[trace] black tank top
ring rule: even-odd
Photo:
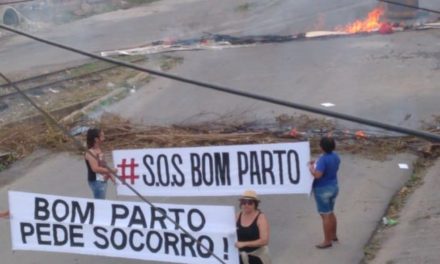
[[[260,237],[259,231],[257,223],[258,218],[261,213],[262,212],[259,212],[252,223],[248,226],[244,228],[241,224],[241,216],[242,214],[240,213],[236,224],[237,230],[237,235],[238,241],[251,241],[259,239]],[[244,251],[249,252],[253,251],[259,248],[260,247],[245,247],[240,249],[240,251]]]
[[[92,170],[88,160],[86,159],[85,158],[86,166],[87,166],[88,180],[90,182],[96,181],[96,173]]]

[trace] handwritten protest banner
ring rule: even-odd
[[[289,143],[246,145],[151,149],[117,150],[113,151],[113,160],[117,168],[120,179],[143,195],[166,196],[216,196],[239,195],[246,189],[254,189],[260,194],[279,194],[310,193],[313,178],[307,168],[307,163],[310,158],[310,151],[309,142],[300,142],[296,143]],[[127,186],[120,184],[117,189],[119,195],[135,195]]]
[[[236,235],[234,210],[232,206],[202,206],[161,204],[151,207],[145,203],[109,201],[47,195],[9,191],[9,204],[12,217],[10,221],[13,250],[28,250],[72,253],[147,260],[163,261],[169,263],[225,263],[238,264],[238,253],[235,247]],[[181,231],[178,225],[185,229],[188,233]],[[166,219],[165,214],[174,221]]]

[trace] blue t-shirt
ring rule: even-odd
[[[332,153],[325,153],[321,156],[317,162],[316,166],[316,170],[323,173],[323,174],[319,179],[315,179],[313,183],[313,187],[322,187],[330,185],[336,185],[338,184],[337,177],[337,173],[339,168],[340,160],[339,156],[334,152],[330,152]]]

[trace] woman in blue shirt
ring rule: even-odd
[[[339,168],[340,160],[339,156],[334,152],[335,146],[335,142],[333,138],[329,137],[323,137],[320,142],[320,146],[323,152],[317,162],[311,161],[309,164],[309,169],[314,178],[313,187],[312,187],[318,211],[321,216],[324,234],[324,241],[315,247],[319,249],[324,249],[332,246],[332,242],[338,241],[337,234],[337,222],[334,210],[335,201],[339,190],[338,186],[337,173]]]

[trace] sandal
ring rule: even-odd
[[[318,249],[324,249],[332,247],[332,246],[331,242],[330,244],[320,244],[314,246]]]

